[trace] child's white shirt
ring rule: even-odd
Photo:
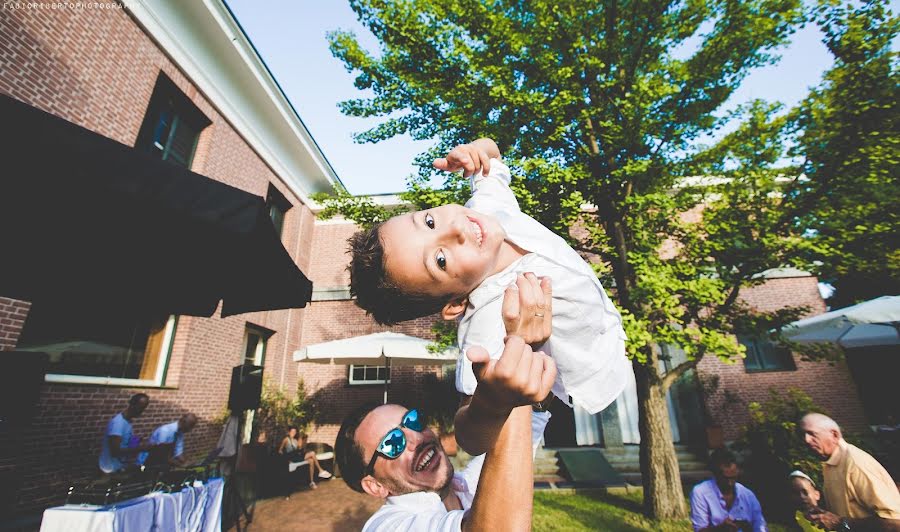
[[[592,413],[598,413],[616,399],[632,376],[632,367],[625,354],[625,335],[620,314],[608,297],[590,265],[560,237],[520,210],[517,200],[509,187],[511,171],[498,159],[491,159],[491,169],[488,176],[474,175],[472,183],[473,195],[465,207],[495,217],[507,233],[507,240],[530,252],[502,271],[487,278],[468,296],[468,307],[458,326],[459,360],[457,367],[457,390],[468,395],[473,395],[477,384],[470,360],[464,355],[471,346],[483,346],[495,360],[502,354],[506,332],[502,317],[502,303],[504,292],[520,273],[531,272],[538,276],[549,276],[552,281],[552,335],[540,349],[555,360],[559,374],[553,388],[554,394],[569,405],[571,401]]]

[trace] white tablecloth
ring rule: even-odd
[[[41,532],[202,532],[221,532],[221,509],[224,483],[222,479],[213,479],[201,486],[185,488],[179,493],[154,493],[108,506],[66,505],[45,510],[41,526]]]

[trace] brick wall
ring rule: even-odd
[[[705,357],[697,367],[701,375],[718,374],[720,379],[717,392],[708,402],[712,414],[723,427],[726,440],[736,439],[749,418],[747,406],[750,401],[762,401],[769,397],[769,390],[784,391],[791,387],[800,389],[809,395],[817,405],[825,410],[844,428],[851,431],[865,429],[865,417],[855,383],[844,363],[808,362],[801,360],[799,355],[793,354],[796,370],[788,371],[747,372],[741,359],[729,364],[712,357]],[[740,298],[758,310],[769,311],[786,306],[809,306],[809,315],[819,314],[827,310],[818,290],[816,277],[771,278],[761,285],[741,290]],[[726,393],[737,398],[736,402],[726,401]]]
[[[5,350],[10,350],[14,348],[20,335],[24,321],[30,307],[30,302],[0,297],[0,351]]]
[[[134,144],[158,75],[163,71],[212,122],[199,139],[192,170],[262,197],[271,182],[294,206],[286,214],[283,231],[284,246],[305,272],[311,267],[314,216],[144,32],[124,10],[72,10],[0,9],[0,92],[128,145]],[[0,435],[0,484],[4,485],[0,514],[11,515],[32,511],[61,502],[69,484],[95,476],[102,433],[109,418],[124,408],[129,396],[141,390],[151,396],[150,408],[135,423],[135,434],[147,437],[154,426],[177,419],[183,412],[193,412],[201,418],[196,430],[186,438],[186,453],[193,456],[204,456],[217,440],[221,429],[212,422],[226,407],[232,367],[242,361],[246,324],[259,325],[275,332],[266,345],[265,379],[293,391],[299,376],[291,355],[301,344],[305,309],[248,313],[223,319],[179,317],[165,387],[145,389],[67,384],[44,384],[32,425],[13,435]],[[0,297],[0,350],[14,349],[30,304]]]

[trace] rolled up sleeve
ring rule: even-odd
[[[705,498],[701,489],[696,486],[691,493],[691,522],[695,532],[711,526],[708,503]]]

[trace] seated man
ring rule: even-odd
[[[710,468],[715,478],[701,482],[694,487],[691,494],[691,520],[695,532],[705,531],[710,532],[766,532],[767,528],[758,499],[752,491],[736,481],[739,471],[734,454],[724,449],[716,449],[710,456]]]
[[[148,459],[149,453],[142,453],[139,459],[139,463],[149,465],[168,465],[178,467],[184,466],[187,462],[184,456],[184,435],[192,430],[197,425],[197,418],[194,414],[186,413],[177,421],[162,425],[156,428],[153,432],[150,438],[150,444],[157,446],[165,446],[168,455],[161,458],[162,463],[147,463]]]
[[[477,393],[490,393],[492,397],[503,398],[504,404],[495,403],[496,408],[505,408],[507,412],[502,428],[486,454],[475,458],[461,474],[456,474],[436,435],[422,425],[418,412],[395,404],[359,408],[346,418],[340,429],[336,444],[337,461],[345,482],[353,489],[385,500],[385,504],[370,518],[363,531],[389,531],[528,530],[531,525],[533,483],[531,402],[535,391],[543,398],[548,394],[556,376],[556,368],[552,360],[541,352],[534,352],[518,335],[506,338],[504,351],[494,366],[479,362],[473,366],[479,381]],[[490,360],[482,348],[473,348],[467,355],[474,361]]]

